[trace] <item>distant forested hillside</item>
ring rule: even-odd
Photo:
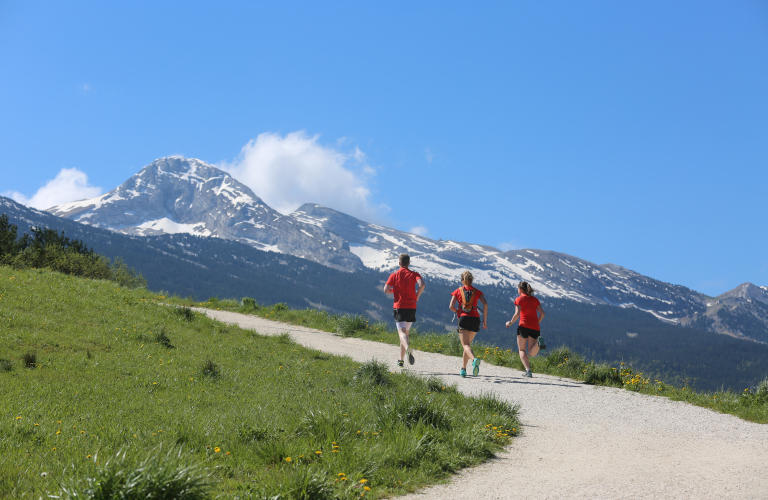
[[[353,273],[337,271],[313,262],[288,255],[261,251],[240,243],[214,238],[201,238],[182,234],[151,237],[132,237],[77,223],[28,209],[5,198],[0,198],[0,213],[6,213],[21,232],[29,231],[30,226],[46,226],[83,241],[96,252],[111,258],[122,257],[127,265],[142,273],[152,290],[160,290],[201,301],[213,296],[224,298],[252,297],[265,306],[281,301],[295,308],[318,307],[339,313],[365,313],[375,319],[391,321],[392,298],[382,293],[387,274],[367,270]],[[669,325],[642,311],[608,306],[593,306],[562,299],[541,299],[548,314],[542,326],[549,347],[565,344],[593,360],[617,364],[624,361],[652,376],[681,384],[688,378],[699,389],[713,390],[722,386],[738,390],[754,385],[768,375],[768,346],[706,331]],[[480,333],[478,338],[505,348],[516,348],[515,330],[504,328],[504,322],[512,316],[517,291],[509,288],[483,287],[489,303],[489,329]],[[417,328],[424,330],[456,330],[449,307],[449,293],[460,284],[438,282],[427,279],[427,288],[419,304]],[[412,267],[418,271],[417,259]]]

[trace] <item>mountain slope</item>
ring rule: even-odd
[[[49,209],[51,213],[92,225],[132,235],[150,235],[183,233],[234,240],[261,249],[302,257],[339,270],[356,271],[366,268],[387,273],[396,268],[399,254],[408,252],[412,257],[412,267],[432,282],[455,283],[462,270],[471,269],[478,285],[513,289],[521,279],[530,282],[540,297],[573,300],[585,304],[608,305],[645,311],[665,322],[714,331],[740,338],[768,342],[768,290],[749,284],[748,297],[735,290],[714,299],[682,286],[665,283],[613,264],[600,265],[569,255],[551,251],[528,249],[504,252],[494,247],[462,242],[437,240],[369,223],[318,204],[306,204],[286,217],[269,207],[248,188],[223,171],[198,160],[171,157],[157,160],[114,190],[98,198],[65,204]]]
[[[130,235],[149,235],[182,233],[236,240],[258,248],[297,255],[338,269],[353,270],[362,267],[358,258],[349,252],[348,244],[336,235],[314,225],[298,223],[283,216],[268,206],[247,187],[225,172],[198,160],[173,157],[156,160],[114,190],[97,198],[59,205],[48,209],[51,214]]]

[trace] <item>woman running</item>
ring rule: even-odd
[[[480,360],[475,357],[471,344],[480,327],[479,311],[477,306],[478,300],[484,305],[482,325],[483,329],[487,329],[488,305],[482,292],[472,286],[473,276],[468,270],[461,274],[461,281],[463,286],[451,293],[452,297],[448,308],[455,313],[458,319],[458,331],[463,348],[463,361],[459,376],[466,377],[466,368],[470,359],[472,360],[473,376],[478,375],[479,371]]]
[[[522,377],[532,377],[530,361],[529,357],[535,357],[539,351],[540,323],[546,315],[538,299],[533,296],[534,291],[530,285],[526,281],[521,281],[518,286],[519,297],[515,299],[515,304],[516,308],[513,318],[505,324],[507,328],[520,318],[519,325],[517,331],[517,340],[520,358],[526,370]]]

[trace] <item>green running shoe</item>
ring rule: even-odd
[[[410,365],[413,365],[415,363],[415,359],[413,355],[411,350],[409,350],[408,353],[408,361]]]
[[[546,348],[546,343],[542,337],[540,336],[537,340],[538,346],[540,350],[545,350]]]
[[[473,371],[472,369],[473,376],[477,376],[479,373],[479,368],[481,360],[477,358],[476,358],[472,361]]]
[[[397,366],[400,367],[404,367],[404,363],[403,360],[398,360],[397,362]]]
[[[460,371],[460,376],[463,378],[465,378],[467,374],[465,368],[462,368]]]

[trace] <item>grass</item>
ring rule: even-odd
[[[564,345],[556,348],[542,351],[540,355],[532,359],[532,368],[534,372],[569,378],[591,384],[622,388],[640,393],[665,397],[737,416],[746,420],[761,423],[768,423],[768,377],[756,387],[746,388],[741,392],[722,390],[713,392],[697,391],[688,386],[679,387],[660,380],[654,380],[624,364],[615,367],[588,361]],[[394,329],[388,323],[372,322],[361,316],[338,316],[314,309],[298,310],[287,309],[284,305],[268,307],[260,306],[252,299],[242,301],[213,299],[203,303],[197,303],[188,299],[174,298],[175,303],[182,305],[213,308],[258,315],[265,318],[309,327],[346,336],[398,345],[399,339]],[[437,333],[433,332],[422,333],[416,328],[411,330],[411,345],[418,350],[461,357],[462,347],[456,334]],[[517,352],[477,342],[472,345],[476,355],[488,363],[522,370],[523,366]]]
[[[469,398],[437,379],[421,379],[401,373],[393,374],[377,363],[362,364],[295,345],[287,335],[268,337],[214,321],[194,311],[183,300],[142,290],[121,288],[115,282],[80,279],[45,270],[16,270],[0,266],[0,497],[5,498],[166,498],[380,498],[404,493],[440,481],[456,470],[486,461],[518,432],[517,409],[491,395]],[[213,300],[208,307],[230,308],[235,302]],[[295,314],[286,307],[270,308],[279,315]]]

